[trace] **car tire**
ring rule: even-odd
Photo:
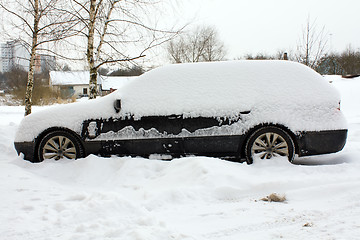
[[[295,146],[293,141],[289,134],[285,131],[280,128],[273,126],[266,126],[258,129],[250,135],[246,142],[245,148],[245,152],[246,160],[248,164],[252,164],[256,159],[264,160],[268,160],[279,156],[288,158],[289,162],[292,162],[295,156]]]
[[[66,131],[58,130],[59,131],[54,131],[47,134],[41,141],[38,148],[38,155],[40,162],[46,159],[50,159],[57,160],[64,158],[69,159],[75,159],[83,157],[83,148],[79,139],[72,134]]]

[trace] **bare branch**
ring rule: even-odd
[[[145,57],[147,55],[141,55],[134,57],[130,58],[118,59],[112,60],[108,60],[104,61],[96,66],[98,67],[96,68],[100,68],[102,65],[111,63],[126,62],[132,61],[137,59]]]
[[[29,30],[33,32],[32,26],[29,23],[24,17],[17,13],[11,10],[6,7],[1,3],[0,2],[0,6],[9,13],[15,16],[21,20],[29,29]]]
[[[78,5],[89,14],[90,14],[89,10],[87,9],[85,5],[82,4],[76,0],[73,0],[73,2],[74,2]]]

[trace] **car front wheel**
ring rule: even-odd
[[[42,161],[48,159],[58,160],[63,158],[70,159],[74,159],[79,158],[83,156],[83,150],[81,144],[78,139],[68,132],[59,130],[57,131],[51,132],[44,137],[41,141],[39,145],[38,152],[39,160]]]
[[[252,163],[256,160],[265,160],[272,159],[276,157],[286,157],[291,163],[295,156],[295,148],[294,143],[292,139],[287,132],[277,127],[270,126],[272,127],[263,127],[255,131],[248,139],[246,143],[245,150],[246,159],[248,164]]]

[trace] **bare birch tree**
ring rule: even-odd
[[[35,61],[38,51],[44,51],[47,49],[39,48],[47,43],[58,41],[77,34],[71,30],[77,23],[74,18],[65,11],[66,5],[65,1],[55,0],[29,0],[25,1],[21,0],[4,0],[0,2],[1,8],[5,10],[12,17],[10,20],[11,27],[18,30],[19,36],[15,36],[21,39],[30,50],[30,56],[26,88],[25,101],[25,116],[31,113],[35,66]]]
[[[224,45],[220,40],[217,32],[215,28],[207,26],[203,26],[195,29],[194,31],[186,33],[173,40],[169,42],[167,48],[170,58],[170,60],[176,63],[193,62],[200,62],[219,61],[224,59],[226,55],[226,51]]]
[[[314,69],[316,68],[321,58],[325,56],[328,50],[327,47],[328,40],[327,35],[325,31],[325,27],[322,27],[320,31],[317,30],[315,21],[311,23],[309,17],[303,30],[302,36],[299,42],[297,49],[296,59],[297,61],[306,65]]]
[[[85,29],[81,31],[81,35],[86,39],[86,57],[90,75],[89,87],[90,91],[89,98],[91,99],[96,98],[97,92],[97,73],[99,68],[106,64],[112,64],[128,62],[144,57],[146,51],[169,40],[178,31],[168,30],[162,30],[156,27],[156,24],[152,24],[148,22],[149,14],[147,10],[157,1],[150,0],[72,0],[72,6],[76,13],[76,17],[81,21]]]

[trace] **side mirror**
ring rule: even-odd
[[[121,109],[121,101],[122,100],[118,99],[116,100],[115,100],[114,104],[114,108],[117,114]]]

